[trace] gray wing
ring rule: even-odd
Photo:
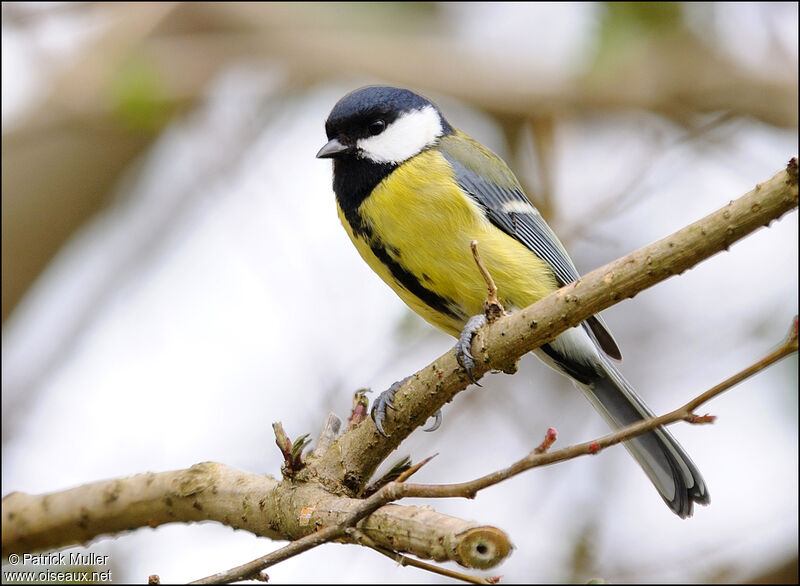
[[[487,216],[493,224],[526,246],[535,254],[549,264],[557,281],[562,286],[579,279],[580,275],[560,241],[538,211],[531,203],[509,171],[508,186],[501,186],[477,173],[456,158],[452,152],[442,149],[442,153],[454,169],[457,180],[462,189],[466,192],[484,209]],[[604,352],[614,359],[621,359],[620,350],[602,319],[598,314],[586,320],[592,335]]]

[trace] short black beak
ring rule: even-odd
[[[333,138],[324,146],[320,149],[315,158],[332,158],[341,153],[350,150],[350,147],[341,143],[337,138]]]

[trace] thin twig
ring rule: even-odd
[[[715,396],[789,355],[798,351],[798,316],[795,316],[789,332],[781,345],[775,350],[760,360],[700,395],[688,403],[685,408],[690,412],[706,401]]]
[[[487,284],[487,298],[484,304],[484,310],[486,314],[487,321],[490,323],[506,313],[498,298],[498,289],[490,273],[482,261],[478,252],[478,240],[472,240],[470,246],[474,260],[480,273]]]
[[[696,408],[754,374],[798,350],[798,319],[796,315],[790,333],[780,347],[752,365],[698,396],[679,408],[667,414],[637,422],[597,439],[550,452],[541,452],[537,450],[508,467],[468,482],[440,485],[405,484],[398,488],[403,497],[417,497],[438,498],[455,497],[474,498],[477,492],[532,468],[546,465],[584,455],[592,455],[607,447],[626,441],[661,426],[668,425],[684,419],[692,423],[708,423],[714,418],[692,415]]]
[[[481,372],[501,367],[604,308],[674,274],[681,273],[715,251],[727,249],[733,242],[797,206],[797,159],[792,159],[786,169],[724,208],[666,238],[596,270],[514,315],[504,318],[483,333],[475,351],[484,358],[476,366]],[[87,542],[97,536],[148,525],[152,527],[167,522],[213,520],[237,526],[275,539],[298,535],[281,525],[280,511],[269,502],[272,523],[264,523],[261,517],[239,515],[241,501],[220,499],[216,489],[230,486],[229,482],[216,483],[221,472],[227,469],[217,463],[203,463],[184,471],[141,475],[131,478],[94,483],[48,495],[9,494],[3,500],[3,551],[31,551]],[[407,401],[405,426],[389,438],[380,435],[368,419],[338,438],[336,449],[326,450],[314,463],[315,485],[344,486],[343,471],[351,478],[369,478],[376,467],[415,427],[467,385],[452,352],[447,353],[412,377],[400,392],[420,401]],[[618,434],[579,446],[571,454],[561,451],[538,455],[533,466],[526,459],[515,465],[515,472],[592,452],[668,422],[666,416],[627,428]],[[375,495],[391,495],[390,501],[405,496],[468,496],[502,478],[458,490],[445,486],[413,494],[412,485],[393,482]],[[265,482],[270,493],[283,494],[274,479],[234,472],[236,491],[242,491],[239,481],[252,484],[263,495]],[[764,360],[764,366],[797,349],[797,342]],[[730,386],[763,367],[755,366],[731,379]],[[700,404],[722,391],[715,390],[699,397]],[[370,515],[357,509],[357,518]],[[690,403],[684,417],[697,405]],[[133,497],[138,506],[129,506]]]
[[[190,583],[193,584],[225,584],[250,579],[269,567],[318,546],[341,537],[347,529],[360,521],[382,506],[398,498],[397,493],[397,487],[402,485],[403,481],[417,471],[435,456],[431,456],[407,470],[395,481],[388,484],[366,499],[352,512],[340,522],[335,525],[331,525],[296,540],[285,546],[266,555],[247,563]]]
[[[511,370],[519,357],[550,341],[567,329],[576,325],[619,301],[630,297],[672,276],[682,273],[713,254],[730,248],[733,243],[797,207],[797,161],[794,157],[785,168],[747,193],[707,216],[656,242],[586,274],[581,279],[565,286],[532,305],[499,319],[477,333],[472,345],[475,362],[473,377],[477,380],[490,370]],[[317,477],[331,483],[341,483],[344,474],[351,478],[370,478],[380,463],[411,433],[471,382],[451,350],[406,379],[395,394],[395,404],[403,416],[394,418],[395,424],[389,437],[383,436],[369,420],[345,433],[338,441],[339,450],[330,450],[314,464]]]
[[[340,523],[323,528],[316,532],[300,538],[281,548],[245,564],[233,568],[190,583],[195,584],[225,584],[248,579],[267,568],[292,557],[342,536],[347,528],[356,523],[380,507],[394,499],[390,495],[392,491],[386,491],[387,486],[382,489],[364,501],[363,505],[356,509]]]
[[[437,453],[424,459],[416,464],[411,466],[400,474],[396,480],[396,482],[403,483],[414,474],[439,454]]]
[[[788,336],[778,348],[760,360],[693,399],[681,407],[664,415],[640,421],[597,439],[552,452],[543,451],[555,440],[555,433],[549,429],[544,443],[527,456],[507,468],[468,482],[442,485],[412,484],[402,482],[433,458],[429,457],[408,470],[395,481],[388,484],[367,499],[355,510],[341,522],[299,539],[276,551],[243,565],[193,583],[215,584],[239,581],[254,575],[270,566],[317,546],[340,537],[351,527],[383,505],[400,498],[411,497],[441,498],[452,497],[474,498],[477,492],[532,468],[546,465],[584,455],[593,455],[603,449],[641,435],[658,427],[684,420],[696,423],[704,423],[713,420],[707,417],[697,417],[692,413],[696,408],[761,370],[798,350],[798,317],[795,316]],[[396,559],[395,554],[375,549]]]

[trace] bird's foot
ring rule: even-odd
[[[487,317],[483,314],[473,316],[469,319],[460,334],[455,346],[456,357],[458,362],[466,372],[470,380],[479,386],[481,386],[474,377],[472,371],[475,365],[475,361],[471,351],[472,340],[479,329],[487,323]]]
[[[377,397],[373,403],[371,411],[371,415],[380,434],[387,438],[388,436],[384,429],[384,425],[387,415],[387,409],[395,409],[393,402],[394,397],[397,391],[400,387],[409,377],[403,379],[392,384],[388,389],[384,391]]]
[[[407,377],[394,383],[385,391],[380,394],[374,402],[371,410],[371,414],[379,433],[385,437],[389,437],[384,428],[384,426],[387,416],[387,409],[395,410],[396,408],[393,403],[394,397],[400,387],[411,377]],[[423,430],[429,432],[437,430],[440,426],[443,420],[441,408],[434,414],[435,422],[429,427]]]

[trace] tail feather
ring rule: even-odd
[[[624,444],[646,473],[670,508],[683,519],[693,514],[693,503],[709,504],[710,496],[702,476],[689,456],[666,428],[660,427],[655,430],[632,439]],[[621,374],[610,362],[602,358],[602,374],[588,384],[579,384],[594,405],[613,427],[618,428],[646,418],[654,417],[653,413],[638,396]]]
[[[655,416],[618,370],[598,347],[585,324],[563,333],[551,342],[533,351],[542,361],[571,378],[614,429]],[[646,473],[669,507],[681,518],[692,516],[694,503],[706,505],[710,500],[709,493],[702,476],[690,458],[666,428],[659,427],[654,430],[625,442],[625,446]]]

